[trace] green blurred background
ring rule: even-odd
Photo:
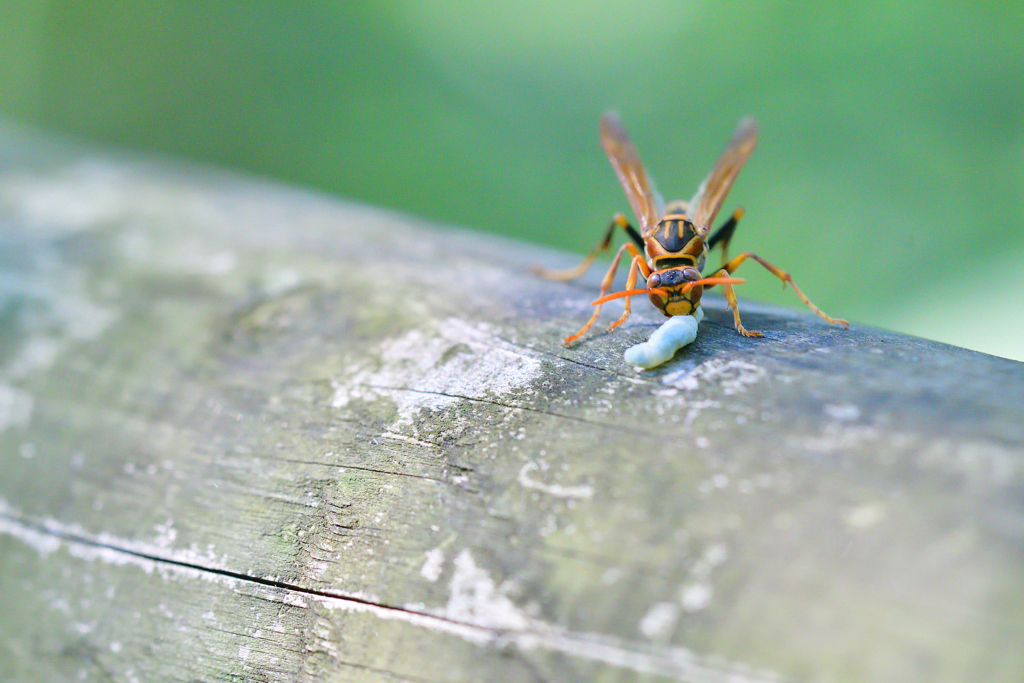
[[[438,220],[579,251],[589,251],[612,213],[629,207],[597,142],[596,122],[606,107],[618,108],[650,171],[667,197],[690,196],[744,113],[761,121],[761,141],[724,210],[741,203],[747,210],[732,250],[753,250],[791,272],[806,292],[830,314],[1024,360],[1024,2],[801,2],[537,2],[444,3],[430,0],[296,3],[260,1],[103,3],[32,0],[0,0],[0,116],[115,144],[166,152],[255,172]],[[771,276],[750,264],[740,296],[800,307]]]

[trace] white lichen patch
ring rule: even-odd
[[[727,545],[720,542],[709,545],[703,552],[701,557],[691,570],[694,575],[707,576],[711,570],[721,566],[728,559],[729,553]]]
[[[946,474],[966,477],[973,485],[988,485],[1003,486],[1017,484],[1022,476],[1019,448],[989,440],[937,438],[933,437],[925,441],[918,435],[905,433],[889,435],[886,441],[887,453],[908,453],[916,466],[922,470],[937,471]]]
[[[877,428],[866,425],[849,424],[844,421],[828,422],[823,426],[821,436],[790,437],[789,441],[794,443],[806,450],[817,453],[828,454],[855,447],[866,441],[876,441],[881,435]]]
[[[728,396],[743,392],[767,378],[769,372],[759,365],[743,360],[714,358],[693,367],[683,367],[669,371],[659,380],[666,387],[654,391],[659,400],[650,402],[650,409],[658,415],[677,423],[686,430],[702,424],[705,432],[709,423],[704,413],[709,410],[736,413],[735,421],[742,423],[750,418],[750,410],[732,401],[722,400],[722,396]],[[697,446],[703,448],[710,446],[710,441],[702,435]],[[721,428],[711,421],[712,430]]]
[[[301,272],[294,268],[271,267],[265,275],[261,284],[264,295],[272,298],[282,296],[299,288],[304,282],[304,278]]]
[[[17,539],[35,550],[40,556],[44,558],[58,550],[61,545],[60,539],[50,534],[45,533],[26,525],[21,524],[5,516],[13,512],[4,499],[0,498],[0,534],[5,534]]]
[[[166,523],[154,525],[154,530],[158,533],[153,542],[156,547],[163,548],[172,548],[177,537],[177,531],[174,527],[173,520],[168,519]]]
[[[0,391],[0,430],[19,422],[30,408],[29,396],[8,386],[31,377],[51,370],[65,353],[79,343],[99,339],[121,316],[121,311],[104,303],[95,302],[88,286],[88,278],[85,269],[65,263],[56,251],[41,244],[34,252],[33,270],[13,270],[5,274],[0,283],[0,306],[8,306],[20,312],[10,321],[13,352],[8,354],[0,370],[0,381],[6,389]]]
[[[93,622],[72,622],[72,628],[78,635],[83,636],[87,635],[93,631],[96,628],[97,624],[94,620]]]
[[[8,379],[18,379],[27,376],[36,371],[47,370],[53,365],[61,349],[61,343],[56,339],[46,335],[31,335],[23,344],[4,369],[4,373]]]
[[[678,603],[684,612],[690,614],[704,610],[711,604],[714,591],[711,581],[711,576],[713,572],[727,561],[729,555],[728,548],[724,543],[719,542],[708,545],[690,568],[688,580],[678,589]]]
[[[702,388],[706,389],[712,386],[718,386],[724,395],[730,395],[742,392],[767,377],[767,371],[761,366],[739,359],[726,360],[722,359],[710,359],[692,369],[680,369],[667,374],[661,379],[662,383],[689,392]]]
[[[174,548],[169,546],[177,535],[169,521],[167,525],[157,525],[158,536],[153,543],[124,538],[105,532],[93,534],[77,524],[68,524],[52,518],[44,518],[39,523],[42,529],[17,521],[24,516],[0,497],[0,533],[15,537],[35,549],[44,557],[64,546],[67,553],[75,558],[117,566],[134,565],[148,574],[157,571],[166,579],[171,573],[233,586],[238,580],[215,572],[205,571],[199,568],[226,569],[227,557],[215,555],[213,544],[208,544],[204,553],[195,544],[189,548]]]
[[[442,572],[445,557],[443,552],[439,547],[426,552],[426,559],[421,569],[420,574],[430,582],[433,583],[439,579]]]
[[[590,662],[598,662],[634,672],[653,674],[675,680],[702,683],[726,680],[747,683],[765,683],[779,679],[773,672],[756,672],[748,667],[718,660],[710,667],[685,648],[623,640],[603,634],[573,632],[539,618],[538,614],[519,608],[483,568],[478,567],[469,551],[463,549],[455,559],[448,603],[445,607],[421,612],[422,606],[406,605],[403,611],[393,611],[368,606],[362,603],[346,604],[330,598],[329,606],[355,611],[372,612],[383,619],[400,619],[434,631],[450,633],[480,645],[514,646],[521,650],[545,649]],[[674,602],[666,601],[653,606],[637,625],[641,634],[652,641],[665,640],[678,620],[681,608]],[[728,553],[721,544],[709,547],[702,559],[708,566],[723,563]]]
[[[679,607],[671,602],[663,602],[655,605],[646,613],[639,623],[639,630],[647,638],[657,639],[665,637],[675,625],[679,615]]]
[[[449,317],[430,327],[411,330],[400,336],[384,341],[378,348],[378,360],[355,367],[335,382],[332,406],[340,408],[355,400],[389,399],[395,404],[398,415],[397,425],[411,424],[418,412],[424,409],[442,409],[467,398],[494,400],[525,389],[541,374],[540,359],[525,354],[519,349],[496,338],[490,326]]]
[[[84,341],[96,339],[119,318],[120,313],[114,309],[96,304],[84,296],[66,293],[52,298],[50,302],[53,309],[53,316],[62,322],[65,332],[71,339]]]
[[[686,584],[680,589],[680,602],[684,611],[691,613],[703,610],[710,604],[713,593],[713,589],[709,584],[701,582]]]
[[[4,384],[0,384],[0,433],[12,427],[25,427],[30,422],[34,405],[33,396],[24,391]]]
[[[822,407],[825,415],[834,420],[841,421],[856,421],[860,416],[860,411],[857,406],[850,404],[827,404]]]
[[[504,594],[485,570],[478,567],[468,550],[463,550],[454,560],[454,573],[450,585],[450,596],[442,614],[447,619],[490,629],[526,630],[530,624],[530,618]]]
[[[204,270],[211,275],[223,275],[229,273],[234,270],[238,263],[238,257],[233,251],[227,250],[223,250],[211,254],[203,265],[205,266]]]
[[[843,518],[847,526],[854,529],[866,529],[874,526],[883,521],[886,515],[886,507],[884,503],[880,502],[871,502],[855,507],[847,511]]]
[[[22,220],[32,225],[42,237],[59,236],[91,229],[114,222],[123,217],[128,198],[132,190],[122,169],[112,162],[100,159],[86,159],[68,167],[56,176],[43,178],[27,174],[10,174],[0,178],[0,199]]]
[[[535,462],[529,461],[520,469],[517,480],[525,488],[539,491],[558,498],[585,499],[591,498],[594,493],[593,487],[585,484],[573,486],[565,486],[558,484],[546,484],[530,477],[530,473],[542,468]]]
[[[96,339],[121,316],[118,310],[92,301],[86,293],[81,271],[55,260],[47,265],[44,272],[33,275],[18,274],[5,279],[0,297],[34,302],[34,315],[17,320],[22,329],[29,332],[23,345],[3,369],[4,375],[14,378],[21,377],[35,370],[48,368],[53,364],[69,341],[88,341]],[[44,335],[34,332],[41,328],[57,333]]]
[[[127,222],[116,238],[117,252],[132,267],[150,272],[168,272],[184,275],[208,276],[215,279],[207,282],[215,282],[235,272],[242,262],[240,256],[235,250],[222,248],[198,235],[179,235],[172,241],[162,239],[162,235],[143,222]],[[263,276],[272,286],[274,278],[272,272]],[[279,288],[270,287],[271,291],[281,292]],[[263,291],[269,289],[261,281]]]

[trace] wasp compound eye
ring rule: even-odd
[[[648,288],[655,288],[659,287],[662,283],[662,278],[660,273],[655,272],[648,278],[647,283]]]

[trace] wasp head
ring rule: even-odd
[[[652,292],[648,295],[652,303],[667,316],[686,315],[692,314],[699,304],[703,289],[703,285],[690,284],[701,279],[701,273],[690,265],[653,272],[647,281],[647,288],[652,289],[658,289],[666,292],[667,296]]]

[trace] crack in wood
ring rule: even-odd
[[[316,466],[342,470],[347,469],[371,473],[401,477],[407,477],[432,481],[455,486],[453,483],[442,478],[423,475],[385,470],[378,469],[362,466],[346,464],[336,464],[297,459],[281,458],[269,455],[254,454],[254,457],[260,457],[275,461],[286,462]]]
[[[498,340],[509,346],[528,352],[516,354],[526,358],[532,358],[536,355],[559,360],[597,371],[603,374],[624,379],[640,384],[653,385],[653,383],[633,375],[616,371],[570,358],[548,350],[528,347],[499,335],[489,335],[494,339]],[[509,350],[498,345],[486,345],[495,350]]]
[[[70,547],[89,548],[115,554],[120,557],[104,559],[122,564],[134,563],[146,567],[162,566],[166,569],[182,571],[284,592],[293,596],[292,600],[284,599],[287,604],[308,608],[299,598],[311,599],[331,608],[367,613],[382,619],[402,621],[413,626],[458,637],[480,646],[489,646],[519,654],[540,649],[636,672],[656,674],[687,683],[773,683],[779,679],[774,673],[755,670],[744,665],[724,662],[717,658],[707,662],[685,648],[624,640],[601,634],[578,633],[531,618],[523,626],[503,627],[487,625],[485,615],[470,614],[472,621],[444,616],[444,610],[423,611],[385,603],[365,597],[309,588],[274,579],[258,577],[228,569],[208,566],[101,540],[84,533],[73,531],[54,520],[36,522],[26,519],[4,504],[0,509],[0,532],[16,537],[44,554],[54,552],[63,541]]]
[[[125,546],[103,542],[87,535],[74,533],[56,528],[57,524],[33,522],[12,514],[9,509],[0,513],[0,521],[5,521],[10,525],[15,525],[27,531],[61,541],[120,553],[145,562],[163,564],[171,568],[178,568],[211,574],[231,580],[249,582],[256,585],[298,593],[306,597],[315,597],[350,602],[354,604],[446,622],[456,626],[465,626],[498,633],[499,629],[469,624],[404,608],[381,603],[355,596],[308,588],[273,579],[259,577],[239,572],[176,559],[154,553],[141,552]],[[0,526],[0,533],[10,530]]]
[[[487,404],[512,410],[520,410],[609,429],[622,433],[630,434],[650,438],[651,434],[646,431],[628,427],[624,425],[604,422],[589,419],[541,409],[526,405],[514,405],[503,403],[497,400],[443,392],[361,383],[357,383],[353,385],[386,391],[400,391],[458,399]]]

